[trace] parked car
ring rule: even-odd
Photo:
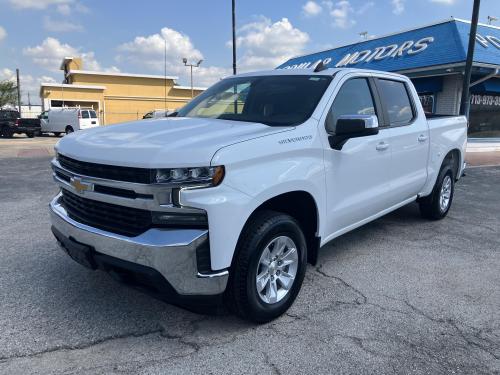
[[[74,108],[52,108],[51,110],[45,111],[40,115],[41,127],[41,133],[52,133],[58,136],[64,133],[68,134],[79,130],[97,127],[100,125],[98,117],[94,109]]]
[[[30,119],[20,118],[19,112],[15,110],[6,110],[2,109],[0,112],[0,133],[2,137],[7,138],[11,138],[15,134],[25,134],[32,139],[36,134],[40,132],[40,119]]]
[[[154,110],[147,113],[143,116],[143,119],[162,118],[167,117],[173,113],[175,112],[171,110]]]
[[[460,115],[427,119],[410,78],[392,73],[352,69],[300,70],[289,69],[236,75],[222,80],[195,98],[167,121],[151,121],[147,128],[137,121],[115,127],[96,129],[58,141],[52,167],[60,192],[50,203],[52,231],[64,250],[76,261],[92,269],[105,270],[127,283],[151,290],[165,299],[184,306],[204,306],[212,299],[224,299],[232,310],[243,318],[265,323],[284,313],[294,301],[301,287],[307,262],[316,263],[319,248],[341,235],[416,200],[423,216],[433,220],[445,218],[452,204],[455,183],[463,174],[468,120]]]

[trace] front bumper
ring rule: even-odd
[[[200,274],[197,269],[196,249],[205,245],[208,240],[208,231],[200,229],[161,229],[153,228],[136,237],[127,237],[108,232],[82,224],[70,218],[60,203],[60,194],[50,202],[51,222],[57,233],[67,239],[90,247],[98,254],[102,254],[109,257],[152,269],[158,273],[175,292],[178,296],[210,296],[222,294],[226,288],[228,277],[228,270],[211,274]]]

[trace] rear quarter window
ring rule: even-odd
[[[96,118],[97,118],[96,112],[94,111],[89,111],[90,115],[90,117],[95,119]]]

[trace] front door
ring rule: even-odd
[[[375,135],[349,139],[340,150],[335,150],[326,146],[325,155],[327,199],[327,226],[326,240],[347,231],[390,206],[390,180],[391,148],[383,130]],[[375,90],[372,82],[367,77],[348,79],[344,81],[330,109],[334,125],[340,115],[376,115],[380,118],[380,106],[375,105]]]

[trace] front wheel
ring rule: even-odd
[[[297,221],[288,215],[272,211],[263,211],[254,215],[244,229],[238,245],[230,276],[226,299],[231,310],[241,317],[245,319],[260,323],[269,322],[284,313],[293,303],[301,287],[306,269],[307,257],[307,248],[304,235]]]
[[[35,133],[33,132],[30,132],[26,133],[26,136],[30,138],[34,138],[35,137]]]
[[[74,130],[71,126],[67,126],[65,130],[66,135],[70,134],[74,132]]]
[[[428,197],[421,198],[419,201],[419,206],[421,214],[424,218],[435,220],[443,219],[447,214],[451,206],[454,193],[454,176],[452,168],[449,164],[445,164],[441,169],[432,192]]]

